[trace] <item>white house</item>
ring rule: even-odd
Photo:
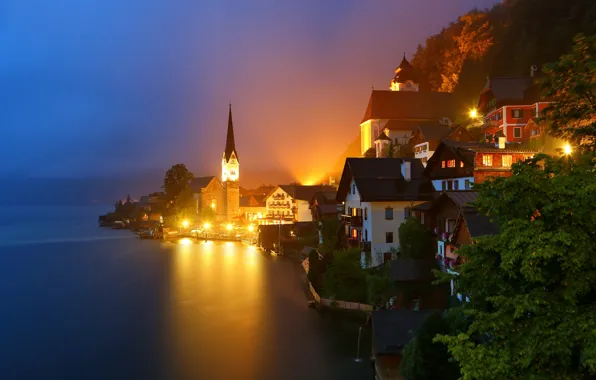
[[[334,187],[322,186],[283,185],[279,185],[267,195],[265,199],[266,211],[266,220],[277,222],[307,222],[312,221],[312,213],[310,207],[310,202],[316,192],[334,190]]]
[[[344,213],[343,218],[347,245],[352,246],[358,246],[362,248],[362,259],[364,265],[377,266],[392,258],[399,247],[398,228],[410,214],[411,208],[429,199],[430,194],[434,191],[431,181],[424,177],[424,167],[419,159],[407,158],[378,158],[374,159],[360,158],[347,158],[337,194],[337,201],[344,203]]]

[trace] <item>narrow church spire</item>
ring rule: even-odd
[[[235,144],[233,126],[232,114],[231,107],[231,102],[229,105],[229,113],[226,143],[224,155],[226,161],[229,161],[233,152],[235,155],[238,161],[238,155],[235,148]]]

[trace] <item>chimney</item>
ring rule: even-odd
[[[401,164],[401,173],[402,175],[406,181],[410,181],[411,179],[411,163],[412,162],[403,160]]]
[[[506,137],[499,137],[498,140],[498,148],[501,149],[505,149],[506,141]]]

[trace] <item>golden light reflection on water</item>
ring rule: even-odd
[[[236,242],[218,242],[190,241],[190,244],[179,242],[171,252],[171,300],[173,304],[170,323],[175,353],[179,367],[190,370],[202,361],[226,362],[230,354],[230,347],[234,347],[234,352],[241,352],[243,355],[234,355],[233,365],[242,367],[240,372],[248,374],[255,373],[255,366],[260,360],[258,356],[260,337],[266,332],[263,311],[267,308],[263,304],[264,281],[263,277],[265,260],[258,250]],[[200,349],[208,346],[209,350]]]

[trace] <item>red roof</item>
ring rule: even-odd
[[[460,108],[452,94],[444,92],[428,92],[406,91],[373,90],[371,94],[366,112],[361,122],[363,122],[373,119],[391,119],[414,120],[431,120],[438,121],[445,117],[454,120],[459,112]]]

